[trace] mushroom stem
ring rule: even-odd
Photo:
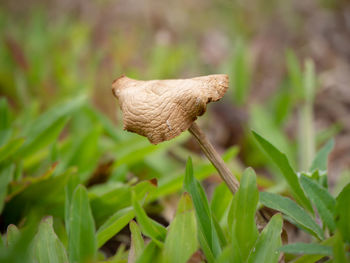
[[[213,146],[209,141],[198,125],[194,122],[190,127],[188,130],[196,139],[199,144],[200,144],[201,148],[207,157],[217,170],[222,179],[223,179],[233,194],[237,191],[239,187],[239,183],[235,176],[233,175],[221,157],[217,152]]]

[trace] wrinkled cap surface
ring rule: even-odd
[[[115,80],[112,85],[113,94],[118,98],[123,115],[124,129],[147,137],[151,143],[157,144],[166,140],[170,140],[189,128],[196,119],[206,111],[206,104],[212,101],[216,101],[222,98],[228,88],[228,76],[224,74],[217,74],[187,79],[159,80],[141,81],[122,76]]]

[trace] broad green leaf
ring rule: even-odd
[[[332,254],[332,247],[327,246],[316,243],[295,243],[291,244],[285,245],[279,248],[279,251],[290,254],[297,254],[316,255],[324,255],[331,256]]]
[[[289,185],[294,196],[298,203],[303,206],[311,212],[313,212],[312,206],[310,202],[306,197],[299,183],[298,177],[297,175],[291,166],[285,154],[281,152],[266,140],[258,134],[253,131],[254,136],[261,146],[279,168],[284,176]]]
[[[154,263],[158,263],[159,261],[160,253],[161,251],[157,243],[153,241],[151,241],[146,247],[143,251],[141,255],[137,258],[136,263],[150,263],[150,262]]]
[[[4,203],[7,193],[8,184],[10,183],[13,177],[14,169],[14,164],[9,164],[1,166],[0,169],[0,215],[4,206]]]
[[[97,243],[95,237],[95,229],[94,220],[91,211],[89,203],[87,191],[83,185],[79,185],[74,192],[71,203],[69,217],[69,231],[68,236],[69,240],[68,245],[68,250],[69,258],[71,263],[80,262],[89,262],[93,261],[96,256],[97,248]]]
[[[220,242],[213,224],[212,217],[208,202],[203,189],[197,180],[194,178],[191,158],[189,158],[187,162],[186,169],[186,173],[184,183],[185,188],[190,194],[192,198],[196,213],[197,220],[199,229],[199,240],[204,252],[209,260],[208,257],[217,257],[221,253]],[[209,252],[207,249],[210,249],[210,254]]]
[[[258,237],[258,230],[255,221],[255,215],[259,199],[259,193],[257,188],[255,171],[251,168],[247,168],[244,172],[242,177],[240,186],[237,192],[234,196],[231,209],[229,215],[229,225],[233,231],[233,236],[239,241],[238,244],[242,259],[244,262],[247,258]]]
[[[197,231],[196,220],[193,206],[192,201],[190,197],[187,193],[184,193],[180,200],[175,218],[171,223],[165,241],[163,253],[164,258],[162,262],[177,263],[186,263],[191,256],[197,249]]]
[[[336,227],[334,220],[335,207],[336,203],[335,199],[331,196],[327,190],[322,187],[317,183],[311,179],[304,175],[301,175],[300,182],[302,186],[312,202],[314,203],[321,218],[324,224],[328,227],[331,232],[335,232],[334,231]]]
[[[64,263],[68,262],[66,251],[63,245],[55,233],[53,227],[53,221],[52,217],[48,217],[43,219],[39,226],[38,232],[34,240],[33,249],[33,255],[35,262],[42,263],[48,263],[46,262],[55,263]]]
[[[316,170],[323,171],[327,171],[328,156],[331,151],[333,150],[334,146],[334,139],[331,139],[322,147],[316,155],[312,163],[310,170],[311,172]]]
[[[132,219],[129,224],[131,235],[131,247],[129,253],[128,262],[135,262],[135,261],[142,253],[145,247],[145,243],[141,233],[141,230],[137,223],[133,220]]]
[[[275,214],[271,219],[267,225],[263,230],[259,236],[248,258],[247,263],[271,263],[278,262],[279,256],[280,253],[276,250],[282,245],[281,236],[282,228],[283,224],[283,220],[281,214]]]
[[[344,187],[344,188],[340,193],[337,198],[336,201],[336,215],[337,221],[336,223],[339,230],[343,237],[344,241],[350,243],[350,211],[349,207],[350,201],[350,184],[349,184]]]
[[[137,200],[136,197],[135,193],[133,191],[132,200],[132,201],[137,221],[141,228],[143,233],[144,234],[149,237],[160,246],[162,246],[162,243],[165,239],[167,231],[164,227],[155,221],[148,217],[146,213]]]
[[[97,242],[97,247],[99,248],[104,245],[107,241],[115,235],[127,225],[131,219],[135,216],[134,211],[132,207],[128,207],[120,210],[115,213],[108,219],[106,221],[98,230],[96,234]]]
[[[285,214],[298,224],[303,227],[307,230],[311,232],[314,236],[320,239],[323,239],[323,233],[321,229],[317,224],[310,216],[306,211],[290,199],[276,194],[265,192],[260,192],[260,202],[264,205],[268,207],[279,211]]]
[[[350,262],[346,257],[346,248],[344,243],[340,232],[338,232],[335,234],[335,238],[333,246],[333,263],[345,263]]]
[[[7,228],[7,246],[9,247],[13,246],[20,237],[20,232],[16,226],[12,224],[10,224]]]

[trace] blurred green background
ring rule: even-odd
[[[335,137],[335,148],[330,157],[329,170],[329,183],[333,193],[338,193],[346,182],[350,182],[350,87],[350,2],[345,0],[239,0],[119,1],[103,0],[85,1],[53,0],[47,1],[22,0],[18,1],[2,1],[0,9],[0,153],[1,169],[12,176],[1,180],[10,187],[0,198],[5,201],[0,218],[0,228],[3,233],[9,224],[21,225],[28,214],[35,211],[36,216],[53,215],[55,231],[64,244],[68,241],[63,227],[65,188],[72,181],[85,184],[88,189],[91,208],[98,229],[111,214],[130,205],[130,190],[139,181],[157,178],[159,187],[148,197],[148,212],[165,224],[171,219],[177,192],[181,190],[186,158],[192,155],[197,178],[204,179],[209,194],[220,181],[213,168],[202,156],[199,147],[186,133],[172,141],[153,146],[145,138],[123,131],[121,115],[118,104],[111,92],[111,82],[121,74],[140,79],[184,78],[217,73],[227,73],[230,77],[230,88],[222,101],[209,105],[207,114],[199,119],[199,123],[238,177],[246,166],[252,166],[258,173],[258,183],[261,188],[280,193],[286,191],[285,184],[278,172],[254,141],[250,131],[256,130],[284,152],[297,170],[307,171],[316,152],[330,137]],[[106,253],[113,254],[127,236],[120,233],[104,248]]]

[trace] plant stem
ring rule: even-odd
[[[194,122],[188,130],[195,137],[197,141],[200,145],[203,151],[209,160],[217,170],[222,179],[223,179],[233,194],[238,190],[239,184],[238,180],[236,178],[231,172],[221,157],[214,148],[212,144],[209,141],[206,136],[195,122]]]

